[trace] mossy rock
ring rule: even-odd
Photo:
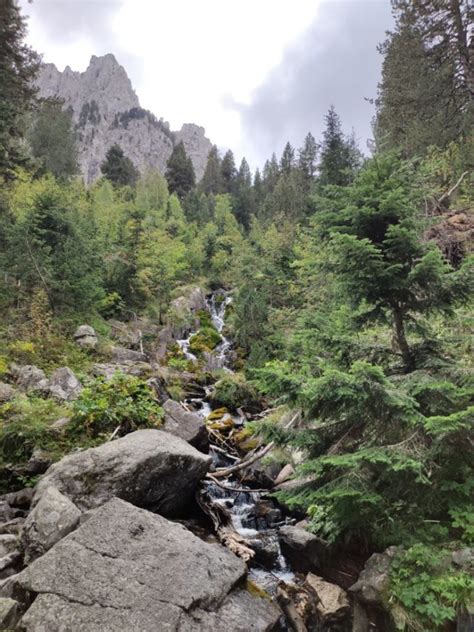
[[[227,408],[224,407],[213,410],[208,416],[206,420],[211,421],[218,420],[220,419],[229,412]]]
[[[230,416],[222,418],[217,421],[210,421],[212,422],[207,421],[206,424],[209,429],[215,430],[219,432],[228,432],[234,428],[234,422]]]
[[[256,390],[250,383],[246,381],[245,377],[241,374],[232,374],[226,375],[217,382],[211,396],[212,401],[215,405],[227,407],[228,409],[235,410],[240,407],[242,407],[253,410],[258,410],[260,406],[260,399]]]
[[[193,354],[198,356],[205,352],[210,352],[215,349],[222,340],[220,335],[215,328],[211,327],[200,328],[200,330],[190,338],[190,344],[189,349]]]

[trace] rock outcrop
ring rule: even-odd
[[[179,132],[172,132],[168,124],[141,107],[128,75],[111,53],[100,57],[92,56],[86,72],[75,72],[68,65],[62,73],[52,64],[43,64],[36,80],[40,97],[58,97],[64,100],[64,107],[71,110],[76,131],[80,169],[86,183],[91,183],[101,175],[100,166],[109,148],[117,143],[141,172],[154,168],[164,173],[167,161],[175,144],[182,141],[193,162],[197,179],[202,177],[211,145],[203,128],[193,124],[185,124]]]
[[[77,526],[81,515],[80,510],[66,497],[53,487],[49,487],[45,491],[37,504],[27,517],[20,536],[26,564],[42,555]]]
[[[88,349],[93,349],[97,346],[98,342],[97,335],[95,331],[92,326],[86,325],[82,325],[77,328],[74,334],[74,339],[77,345],[83,348]]]
[[[117,499],[113,499],[92,514],[82,526],[62,540],[15,578],[16,585],[36,597],[19,624],[26,632],[61,631],[115,632],[119,630],[173,630],[184,632],[250,631],[261,632],[272,629],[281,613],[272,602],[251,595],[242,589],[234,590],[235,585],[246,576],[245,564],[223,547],[205,543],[182,526]]]
[[[72,501],[82,511],[97,508],[115,496],[134,504],[168,516],[177,515],[188,503],[199,481],[208,470],[211,459],[194,448],[180,438],[159,430],[148,429],[134,432],[121,438],[81,452],[69,454],[49,469],[38,484],[33,503],[38,503],[48,487],[53,486]]]
[[[188,411],[179,403],[173,400],[169,399],[163,405],[165,416],[163,426],[164,430],[183,439],[198,449],[203,451],[207,451],[209,444],[209,439],[206,427],[201,417],[197,413]]]

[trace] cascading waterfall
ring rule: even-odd
[[[230,480],[225,481],[226,487],[238,487],[238,491],[225,490],[211,481],[206,482],[206,491],[212,503],[221,505],[228,512],[234,530],[248,540],[256,553],[255,558],[250,563],[249,577],[270,593],[274,592],[279,581],[291,582],[295,575],[288,566],[280,548],[278,536],[278,527],[285,524],[286,520],[273,502],[265,498],[265,494],[252,492],[251,488]],[[215,327],[223,341],[210,353],[206,355],[206,368],[210,370],[221,370],[233,372],[229,365],[232,357],[232,342],[223,334],[226,310],[233,300],[230,294],[221,290],[212,294],[207,302],[207,307]],[[191,399],[187,402],[197,409],[202,418],[206,419],[212,409],[207,397]],[[215,467],[227,466],[233,464],[227,457],[210,445]],[[189,351],[190,338],[196,333],[192,331],[187,338],[177,342],[188,360],[195,362],[197,358]],[[236,425],[244,425],[245,418],[235,415],[232,419]],[[210,388],[206,392],[207,396]]]

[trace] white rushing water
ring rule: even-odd
[[[225,486],[238,487],[238,491],[224,490],[211,482],[207,483],[207,491],[213,503],[219,504],[229,512],[233,528],[251,543],[257,552],[255,560],[250,563],[249,577],[269,593],[274,592],[279,581],[292,581],[295,575],[288,566],[280,548],[278,536],[278,526],[285,523],[285,519],[270,499],[266,499],[262,493],[255,493],[247,486],[227,480]],[[211,295],[207,302],[207,307],[214,325],[221,336],[222,340],[216,348],[205,357],[207,370],[221,370],[232,373],[230,365],[232,357],[232,341],[224,335],[226,308],[231,304],[232,298],[229,293],[219,290]],[[211,387],[207,387],[205,397],[194,397],[188,401],[199,413],[205,420],[212,410],[209,398]],[[197,332],[192,331],[187,338],[177,341],[187,359],[197,363],[197,359],[189,350],[190,339]],[[229,465],[221,454],[211,448],[216,466]],[[238,414],[231,415],[236,427],[245,424],[245,416]],[[269,504],[271,509],[266,518],[260,508]]]

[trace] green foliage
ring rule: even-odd
[[[474,590],[474,580],[466,570],[455,569],[450,565],[451,551],[446,549],[417,544],[405,551],[399,552],[393,560],[390,571],[390,601],[396,616],[396,628],[402,630],[423,631],[429,629],[434,631],[445,629],[444,625],[454,620],[458,611],[466,607],[471,601]]]
[[[43,399],[36,397],[19,396],[11,402],[0,406],[0,461],[2,465],[23,463],[30,458],[35,448],[41,448],[49,452],[57,453],[58,449],[55,435],[50,429],[51,424],[59,418],[67,415],[67,408],[58,404],[52,399]]]
[[[338,185],[342,186],[350,184],[361,161],[361,155],[358,149],[354,137],[346,138],[342,132],[341,121],[333,106],[331,106],[325,118],[326,122],[326,128],[323,135],[323,141],[321,149],[320,178],[321,185]]]
[[[170,157],[168,160],[165,175],[170,193],[175,193],[181,199],[195,186],[195,174],[193,165],[191,159],[187,156],[183,141],[174,146]]]
[[[39,163],[38,174],[52,173],[56,178],[66,179],[78,173],[77,153],[72,125],[72,112],[62,109],[62,103],[55,100],[46,100],[41,103],[28,137],[32,149],[32,153]]]
[[[21,15],[20,8],[14,0],[4,0],[0,7],[0,83],[2,87],[0,95],[0,179],[13,176],[15,168],[26,163],[26,158],[21,141],[24,130],[24,117],[30,108],[36,91],[33,81],[39,66],[39,56],[24,43],[26,35],[26,19]]]
[[[79,436],[83,434],[89,437],[99,437],[112,432],[119,426],[119,434],[123,435],[141,428],[158,428],[161,422],[162,411],[151,388],[143,381],[135,377],[116,374],[109,382],[99,377],[84,388],[79,397],[72,405],[72,420],[67,432]]]
[[[218,380],[214,387],[212,394],[212,403],[218,407],[223,407],[234,410],[240,407],[248,409],[258,408],[260,403],[260,398],[254,386],[248,382],[242,374],[234,373],[225,376]]]
[[[217,331],[214,326],[208,325],[206,326],[201,326],[198,332],[191,337],[189,349],[195,355],[200,356],[205,352],[209,352],[216,348],[221,341],[222,340],[220,335]]]
[[[107,152],[105,160],[101,165],[101,171],[108,180],[115,186],[134,186],[138,179],[139,173],[131,160],[126,156],[124,154],[123,150],[117,145],[112,145]]]

